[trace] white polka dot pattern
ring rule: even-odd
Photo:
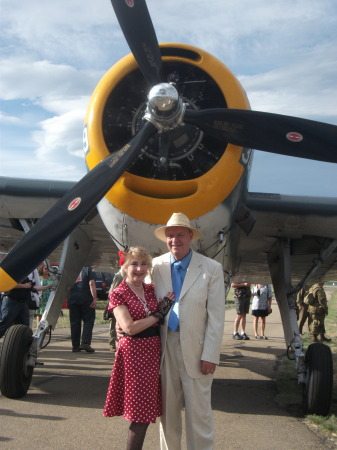
[[[161,416],[161,399],[159,369],[160,357],[160,336],[146,338],[140,338],[124,337],[120,339],[109,385],[103,415],[107,417],[122,416],[126,419],[135,422],[152,423],[156,422],[156,417]],[[147,316],[143,306],[137,297],[124,281],[110,294],[109,310],[112,310],[115,306],[126,305],[133,319],[138,320]],[[158,305],[154,292],[153,285],[143,284],[148,309],[152,312],[157,311]]]

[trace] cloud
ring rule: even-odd
[[[79,179],[85,172],[82,150],[82,123],[89,98],[100,78],[107,69],[129,51],[109,1],[85,0],[59,0],[55,2],[1,0],[0,97],[0,121],[2,138],[1,147],[1,174],[42,178]],[[200,0],[185,0],[182,7],[181,0],[160,1],[146,0],[160,42],[182,42],[202,48],[218,57],[238,76],[254,109],[337,123],[335,103],[336,89],[337,60],[334,56],[337,46],[337,5],[335,0],[215,0],[211,2]],[[293,160],[289,158],[280,163],[274,159],[255,157],[251,183],[260,182],[260,170],[272,173],[276,163],[286,171]],[[286,190],[291,183],[279,172],[274,179],[277,190]],[[331,171],[323,166],[318,166],[322,178]],[[307,161],[301,160],[301,173]],[[266,191],[270,187],[268,179],[264,184]],[[331,180],[329,174],[321,185]],[[25,163],[18,168],[17,159]],[[330,181],[330,187],[336,186],[336,181]],[[311,170],[302,178],[310,178]]]
[[[0,123],[16,125],[18,125],[22,124],[21,120],[17,117],[15,116],[11,116],[1,111],[0,112]]]
[[[84,155],[82,149],[82,126],[84,119],[84,114],[83,110],[73,110],[61,115],[55,116],[40,123],[40,130],[37,130],[32,133],[32,139],[37,144],[36,153],[35,153],[39,161],[43,162],[50,161],[56,161],[60,159],[60,154],[66,157],[73,156],[80,157],[84,160]],[[64,161],[65,165],[68,161]]]
[[[24,98],[32,100],[39,98],[72,97],[87,95],[95,86],[102,72],[77,70],[76,68],[62,64],[55,64],[48,61],[37,61],[28,57],[14,57],[1,60],[2,68],[2,72],[0,82],[0,98],[4,100],[11,100],[20,98]]]
[[[32,0],[28,2],[24,0],[17,0],[14,6],[10,0],[2,0],[2,38],[5,43],[2,50],[3,54],[18,56],[28,53],[38,60],[48,60],[54,62],[59,62],[85,68],[98,67],[102,60],[108,65],[109,46],[111,49],[111,40],[107,41],[106,37],[113,28],[118,29],[117,21],[109,1],[97,2],[93,0],[88,0],[84,3],[79,0],[59,0],[55,2],[42,2],[38,0]]]
[[[335,46],[330,43],[316,47],[285,67],[281,67],[268,72],[239,77],[240,81],[246,90],[253,109],[293,115],[314,120],[328,121],[337,124],[337,116],[335,102],[337,95],[337,86],[335,81],[337,70],[337,58],[330,58]]]

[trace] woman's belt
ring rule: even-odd
[[[125,333],[124,335],[128,337],[137,338],[144,338],[156,336],[159,336],[159,327],[149,327],[149,328],[144,330],[141,332],[134,335],[132,335]]]

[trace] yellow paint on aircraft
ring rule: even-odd
[[[183,211],[191,219],[200,217],[218,205],[229,196],[239,181],[244,171],[240,161],[243,148],[229,144],[219,161],[206,173],[198,178],[180,181],[149,179],[125,172],[105,196],[115,207],[133,218],[150,223],[165,223],[174,211]],[[86,157],[87,166],[90,170],[110,154],[103,138],[102,122],[103,112],[107,100],[112,91],[125,76],[137,68],[134,56],[130,54],[122,59],[109,70],[96,87],[88,108],[85,121],[88,145],[88,151]],[[210,75],[218,85],[226,100],[228,108],[239,109],[250,109],[249,103],[243,88],[230,70],[219,60],[210,54],[195,47],[179,44],[160,44],[161,47],[173,47],[192,51],[198,58],[189,59],[175,56],[163,57],[163,60],[186,62],[198,67]]]

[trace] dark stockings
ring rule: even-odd
[[[141,450],[143,446],[143,444],[148,426],[149,426],[149,423],[141,423],[131,422],[128,433],[127,444],[126,450]]]

